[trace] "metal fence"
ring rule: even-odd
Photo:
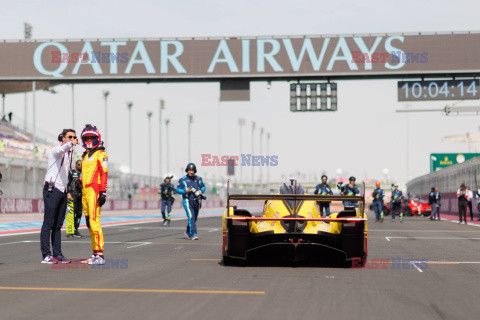
[[[474,158],[461,164],[457,164],[416,178],[407,183],[407,190],[413,194],[418,195],[424,195],[429,193],[432,187],[438,187],[440,192],[444,193],[451,192],[455,192],[463,182],[473,190],[479,189],[476,180],[479,181],[480,176],[480,158]]]

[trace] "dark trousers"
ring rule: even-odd
[[[397,203],[393,202],[392,205],[392,220],[396,220],[395,219],[396,212],[398,212],[400,220],[403,220],[403,217],[401,207],[401,203]]]
[[[172,207],[172,201],[170,200],[161,200],[161,210],[162,216],[164,220],[170,220]],[[167,211],[167,215],[165,214]]]
[[[61,229],[65,219],[67,202],[67,198],[66,194],[54,188],[52,192],[44,189],[43,193],[44,207],[44,219],[40,234],[41,250],[43,257],[51,255],[50,246],[50,239],[53,250],[53,256],[62,256],[61,247]]]
[[[324,213],[324,209],[325,209],[325,213],[327,217],[329,217],[331,213],[330,210],[330,203],[326,202],[319,202],[320,209],[320,213],[322,217],[325,217]]]
[[[473,212],[472,205],[472,201],[467,201],[468,208],[469,214],[470,212],[471,221],[473,221]]]
[[[467,205],[467,201],[460,201],[458,202],[459,216],[459,221],[462,222],[462,218],[466,223],[466,219],[467,215],[466,213]]]
[[[73,198],[74,208],[74,225],[75,231],[78,231],[82,215],[82,198],[80,197],[75,197]]]

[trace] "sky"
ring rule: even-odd
[[[260,154],[260,127],[270,134],[269,155],[278,155],[278,165],[269,169],[270,181],[278,181],[292,176],[310,180],[319,178],[323,171],[333,177],[340,171],[346,176],[381,178],[385,168],[391,180],[401,183],[429,172],[429,154],[440,152],[468,152],[466,144],[441,141],[445,136],[479,131],[478,116],[445,116],[440,113],[395,113],[396,109],[406,108],[406,104],[397,102],[396,80],[338,81],[338,112],[290,113],[289,108],[289,85],[284,82],[273,82],[270,89],[265,82],[251,82],[251,102],[219,102],[219,83],[105,84],[80,84],[75,86],[75,128],[78,134],[86,123],[96,124],[103,134],[105,125],[103,90],[109,90],[108,111],[108,152],[111,163],[129,165],[128,101],[132,101],[132,173],[149,174],[149,142],[151,137],[152,174],[157,176],[167,174],[167,156],[170,171],[180,176],[189,160],[187,154],[187,132],[188,116],[192,114],[192,161],[199,165],[199,175],[211,178],[225,175],[227,169],[201,166],[201,154],[230,155],[252,152],[252,122],[256,123],[253,154]],[[49,1],[47,6],[44,1],[10,1],[3,3],[0,12],[0,39],[23,39],[23,22],[33,25],[33,39],[159,37],[346,34],[358,33],[480,30],[480,22],[477,13],[480,9],[479,1],[331,1],[230,1],[226,0],[186,1],[86,1],[77,2]],[[55,137],[64,127],[72,127],[71,86],[61,85],[54,88],[58,93],[39,92],[36,96],[37,126],[45,136]],[[166,155],[166,130],[162,130],[163,170],[159,171],[159,99],[164,99],[166,107],[162,116],[170,121],[168,136],[169,151]],[[14,113],[15,121],[24,121],[24,94],[13,94],[6,97],[6,110]],[[443,107],[446,102],[411,102],[409,108]],[[242,181],[251,182],[252,168],[242,168]],[[254,177],[266,179],[267,169],[254,168]],[[241,151],[238,118],[247,119],[243,129]],[[149,110],[153,112],[150,135],[146,114]],[[28,122],[32,123],[31,96],[29,100]],[[459,105],[478,105],[478,101],[467,101]],[[263,155],[268,151],[264,134]]]

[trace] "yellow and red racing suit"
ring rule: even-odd
[[[100,223],[100,213],[101,209],[97,202],[99,197],[100,192],[106,192],[107,185],[108,165],[108,157],[103,146],[90,151],[88,150],[85,152],[82,158],[82,181],[83,185],[82,198],[82,203],[85,216],[92,243],[93,254],[102,254],[104,249],[104,243],[103,232]]]

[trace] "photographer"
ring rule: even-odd
[[[341,195],[350,196],[355,196],[361,192],[356,184],[356,178],[352,175],[349,179],[349,184],[341,188]],[[357,207],[358,205],[356,201],[343,201],[344,208],[349,207]]]
[[[170,227],[171,215],[172,206],[175,200],[173,196],[174,190],[175,190],[173,185],[171,182],[171,176],[167,176],[164,181],[160,186],[159,193],[161,197],[161,210],[162,216],[164,220],[163,222],[163,226],[168,225],[166,226]],[[167,215],[165,214],[165,210],[167,210]]]
[[[186,235],[189,240],[198,240],[196,222],[201,205],[201,200],[206,198],[202,195],[205,191],[205,186],[202,180],[202,178],[196,175],[197,170],[195,164],[189,163],[184,171],[188,173],[179,180],[176,191],[179,194],[183,195],[183,205],[186,211],[188,222],[186,231]]]
[[[43,223],[40,234],[41,250],[43,258],[42,263],[48,264],[63,263],[70,263],[70,260],[64,257],[61,250],[61,228],[64,222],[66,212],[67,196],[66,189],[68,182],[68,173],[72,163],[73,147],[78,144],[78,140],[73,129],[64,129],[58,137],[58,141],[62,144],[52,148],[48,161],[48,167],[44,181],[43,197],[45,210]],[[50,238],[53,251],[53,257],[50,250]]]
[[[314,194],[327,195],[333,195],[333,193],[330,187],[327,183],[328,178],[326,175],[322,175],[321,180],[322,178],[322,183],[317,185],[315,189]],[[330,209],[330,202],[324,201],[318,201],[321,216],[323,217],[325,216],[323,212],[325,208],[325,213],[328,218],[331,214]]]

